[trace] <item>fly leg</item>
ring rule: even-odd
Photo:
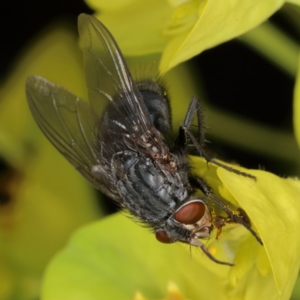
[[[263,245],[262,241],[255,231],[251,228],[251,224],[249,219],[244,210],[240,209],[239,208],[237,213],[236,213],[232,211],[224,204],[214,196],[208,184],[202,178],[198,177],[190,177],[189,180],[193,188],[200,189],[204,194],[206,196],[210,199],[222,210],[228,215],[228,219],[226,219],[228,223],[236,223],[240,224],[246,228],[255,238],[261,245]],[[219,226],[221,227],[216,229],[220,230],[220,228],[226,224],[224,221],[224,224]]]
[[[231,266],[234,266],[234,264],[232,263],[221,261],[217,259],[209,252],[201,241],[197,239],[192,239],[190,243],[191,245],[200,247],[201,249],[207,257],[216,263],[219,264]]]
[[[205,131],[204,124],[202,120],[203,118],[201,114],[200,102],[199,102],[197,97],[195,96],[194,96],[191,101],[188,110],[186,114],[185,119],[182,125],[179,129],[179,133],[175,141],[174,146],[174,151],[179,150],[183,150],[186,148],[187,142],[187,138],[186,129],[189,129],[195,116],[195,113],[197,113],[198,123],[198,133],[199,141],[197,141],[197,144],[199,144],[200,151],[198,150],[200,155],[203,156],[203,152],[204,152],[202,148],[205,144]]]
[[[213,227],[217,229],[216,239],[218,240],[222,233],[222,228],[228,224],[236,223],[231,219],[233,218],[220,216],[215,216],[213,222]],[[245,223],[247,223],[250,228],[251,226],[251,224],[249,218],[246,213],[245,211],[240,208],[238,208],[237,211],[237,215],[245,221]]]
[[[188,138],[190,139],[200,155],[208,162],[212,163],[225,169],[236,174],[251,178],[256,180],[256,177],[252,175],[238,170],[220,162],[214,159],[207,154],[204,149],[205,141],[206,143],[205,136],[205,131],[203,118],[201,105],[196,96],[194,96],[191,101],[183,124],[179,129],[179,133],[175,142],[173,151],[183,151],[186,147]],[[190,131],[189,129],[195,116],[197,113],[198,127],[198,141],[195,137]]]

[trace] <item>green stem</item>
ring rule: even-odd
[[[294,41],[286,35],[275,26],[269,22],[266,22],[248,32],[238,39],[246,44],[254,50],[259,53],[265,57],[270,61],[275,64],[291,76],[295,77],[297,73],[298,61],[299,45]]]

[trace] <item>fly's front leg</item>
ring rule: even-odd
[[[252,175],[245,172],[240,171],[236,169],[226,165],[214,159],[207,154],[203,148],[206,142],[205,137],[205,128],[203,119],[202,108],[198,98],[194,96],[191,101],[183,124],[180,128],[179,133],[174,145],[174,150],[185,150],[187,143],[188,138],[190,139],[200,155],[200,156],[204,157],[206,161],[212,163],[225,169],[236,174],[251,178],[256,180],[256,177]],[[198,141],[195,137],[191,132],[190,129],[193,119],[197,113],[198,127]]]
[[[216,239],[218,239],[222,233],[222,228],[228,224],[231,224],[236,223],[232,218],[228,217],[219,216],[215,216],[213,220],[213,225],[217,230]],[[249,218],[244,210],[240,208],[238,208],[236,214],[250,227],[251,227],[251,224]]]
[[[221,216],[215,216],[213,219],[213,227],[217,229],[216,239],[218,240],[222,233],[222,230],[224,226],[229,223],[231,219],[229,218],[228,218]]]
[[[199,144],[191,132],[187,128],[183,128],[184,131],[187,137],[188,136],[189,137],[194,145],[201,156],[205,158],[206,161],[212,163],[225,169],[229,171],[252,179],[256,181],[256,177],[250,174],[241,171],[226,165],[210,157],[203,149]]]
[[[179,133],[175,141],[174,146],[174,151],[179,150],[180,152],[180,150],[184,151],[186,147],[187,143],[187,135],[185,131],[186,128],[190,129],[191,125],[196,113],[197,113],[198,123],[198,134],[199,140],[197,143],[201,146],[199,147],[203,147],[205,143],[205,131],[203,119],[202,114],[202,110],[200,106],[200,102],[199,102],[197,97],[195,96],[194,96],[191,101],[188,110],[186,114],[185,119],[182,125],[179,129]]]
[[[204,119],[203,117],[201,104],[196,96],[194,96],[191,101],[182,127],[185,128],[189,129],[195,116],[195,114],[197,114],[198,126],[198,139],[199,139],[198,143],[200,147],[204,147],[206,141],[205,138],[205,132]]]
[[[263,244],[260,238],[255,231],[251,228],[251,224],[249,219],[245,211],[239,208],[236,212],[231,211],[229,208],[214,196],[208,184],[202,178],[198,177],[190,177],[189,180],[192,187],[199,189],[210,199],[222,210],[228,215],[228,218],[222,219],[224,220],[219,219],[219,221],[224,221],[223,222],[219,222],[219,229],[216,225],[216,227],[221,233],[222,227],[226,225],[226,221],[228,223],[236,223],[240,224],[246,228],[247,230],[251,232],[251,233],[262,246]]]

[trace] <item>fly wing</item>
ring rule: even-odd
[[[102,116],[104,109],[109,102],[113,103],[115,118],[121,120],[124,126],[130,132],[138,132],[142,134],[150,130],[153,126],[139,90],[134,82],[119,48],[113,37],[103,24],[95,18],[89,15],[81,14],[78,19],[78,25],[81,45],[84,55],[86,81],[89,94],[89,102],[98,116]]]
[[[97,118],[90,107],[88,103],[77,97],[67,90],[39,76],[32,76],[27,79],[26,86],[26,93],[30,109],[36,121],[40,128],[46,136],[52,143],[85,178],[89,181],[97,188],[116,198],[109,191],[109,177],[107,171],[104,171],[105,166],[102,166],[99,160],[99,152],[96,131]]]
[[[80,40],[84,55],[86,81],[89,95],[89,103],[81,100],[65,89],[37,76],[29,77],[27,81],[27,98],[33,115],[43,132],[59,151],[96,187],[118,201],[120,197],[116,189],[116,169],[112,175],[111,160],[118,151],[123,151],[127,149],[134,149],[138,152],[148,151],[149,145],[157,152],[164,154],[160,148],[162,144],[160,135],[153,125],[141,95],[131,76],[121,52],[112,36],[102,23],[93,17],[83,14],[78,17],[78,24]]]

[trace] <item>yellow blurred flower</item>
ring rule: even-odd
[[[211,238],[206,245],[209,251],[219,259],[225,261],[233,261],[235,266],[231,267],[219,265],[209,260],[201,251],[186,245],[167,245],[158,243],[152,234],[121,215],[116,215],[83,228],[75,234],[69,244],[50,264],[46,274],[42,294],[44,300],[59,300],[72,299],[80,293],[84,299],[96,299],[98,294],[107,299],[129,299],[141,297],[148,299],[163,299],[166,295],[165,288],[171,280],[187,299],[243,299],[248,300],[261,299],[289,299],[298,274],[300,263],[300,241],[298,230],[300,223],[300,181],[292,179],[283,179],[265,171],[241,170],[246,171],[257,177],[257,181],[232,173],[211,164],[208,169],[205,160],[194,157],[191,164],[199,176],[204,176],[218,196],[244,209],[250,217],[253,228],[257,231],[264,242],[264,246],[260,245],[250,233],[240,225],[226,226],[219,240],[214,239],[216,233],[211,233]],[[178,299],[186,299],[177,292]]]
[[[167,287],[167,291],[168,293],[166,297],[161,300],[187,300],[181,293],[176,284],[172,282],[170,282]],[[148,300],[139,292],[137,292],[132,300]]]
[[[143,1],[133,0],[116,0],[112,1],[86,0],[87,4],[91,6],[96,12],[96,16],[108,27],[118,42],[125,55],[143,55],[151,53],[162,52],[162,58],[160,62],[160,70],[163,74],[180,63],[189,59],[205,50],[236,37],[250,30],[267,19],[284,4],[285,0],[226,0],[222,1],[210,0],[147,0]]]
[[[70,234],[77,227],[101,216],[94,190],[54,148],[46,139],[37,126],[29,110],[25,95],[25,81],[29,75],[40,74],[53,79],[76,91],[80,96],[85,97],[84,79],[81,64],[82,59],[81,53],[78,49],[76,33],[62,25],[45,31],[32,44],[22,56],[13,72],[0,88],[0,156],[1,160],[0,197],[0,299],[33,299],[39,296],[41,278],[47,263],[58,250],[62,248]]]

